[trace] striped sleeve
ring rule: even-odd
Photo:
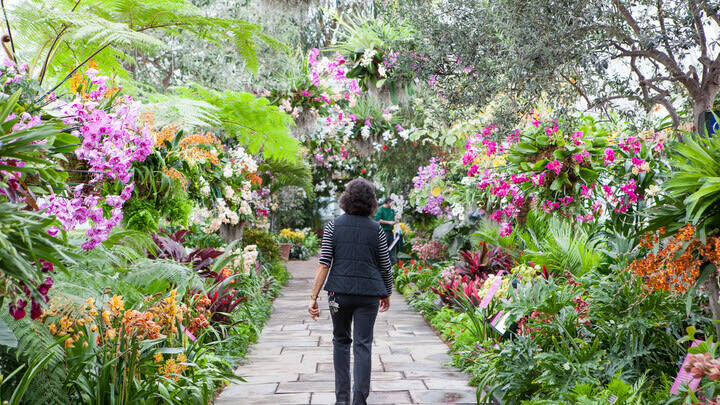
[[[326,226],[324,230],[323,235],[321,246],[320,256],[319,263],[330,267],[331,265],[334,254],[334,251],[332,243],[332,239],[334,231],[334,221],[330,221]]]
[[[379,227],[378,239],[379,243],[379,258],[380,270],[386,290],[389,296],[391,295],[393,290],[392,267],[387,241],[385,233],[381,227]]]

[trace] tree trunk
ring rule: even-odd
[[[705,126],[703,119],[703,113],[707,111],[712,111],[715,98],[720,90],[720,84],[713,84],[708,85],[704,90],[702,94],[695,97],[693,97],[693,123],[697,131],[702,135],[704,134]]]
[[[221,224],[220,229],[220,235],[228,244],[236,240],[242,240],[244,226],[244,222],[240,222],[236,225],[228,224]]]
[[[714,271],[713,274],[705,281],[705,285],[706,289],[709,299],[709,305],[712,313],[712,317],[714,321],[714,325],[716,333],[715,336],[720,336],[720,322],[716,322],[720,319],[720,304],[718,301],[720,298],[720,289],[718,286],[718,282],[717,275]]]

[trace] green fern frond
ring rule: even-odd
[[[195,289],[203,289],[204,285],[199,276],[190,267],[171,261],[146,259],[135,263],[126,274],[121,277],[122,280],[148,295],[165,292],[171,285],[176,287],[179,291],[183,291],[188,288]]]
[[[293,186],[301,188],[308,194],[313,193],[312,175],[309,165],[304,161],[291,162],[285,161],[279,161],[271,159],[260,165],[259,172],[272,172],[273,180],[270,184],[270,190],[273,192],[285,187]]]
[[[0,313],[0,318],[8,323],[18,339],[17,353],[22,361],[28,362],[52,352],[52,356],[45,368],[33,379],[24,396],[23,403],[35,405],[56,404],[69,404],[70,400],[63,387],[65,379],[65,354],[62,348],[56,344],[56,338],[49,333],[48,329],[39,323],[26,318],[18,321],[13,320],[4,307]]]
[[[154,115],[154,122],[157,128],[165,127],[171,124],[175,124],[179,129],[186,130],[191,130],[200,127],[211,127],[220,125],[216,115],[218,108],[204,101],[172,95],[154,95],[151,99],[152,103],[144,106],[145,111],[152,111]]]
[[[194,85],[190,88],[178,89],[177,93],[188,98],[207,102],[217,108],[217,117],[226,133],[232,134],[238,141],[252,153],[257,153],[261,151],[266,158],[278,160],[297,161],[300,149],[300,142],[293,137],[290,131],[292,120],[290,116],[279,111],[277,106],[271,105],[266,98],[259,98],[250,93],[227,91],[221,92],[205,88],[199,85]]]
[[[412,39],[416,34],[416,30],[409,25],[397,19],[393,20],[386,20],[378,18],[364,18],[360,16],[353,19],[343,20],[336,16],[339,23],[338,29],[339,37],[345,38],[330,49],[346,54],[362,52],[366,49],[372,49],[373,47],[384,50],[390,49],[395,44]]]
[[[115,72],[122,77],[129,77],[125,64],[129,50],[153,51],[164,48],[167,42],[162,36],[184,36],[190,34],[219,45],[232,45],[246,62],[251,71],[256,72],[258,64],[257,55],[259,42],[263,42],[273,47],[281,47],[278,43],[262,33],[260,26],[236,19],[212,17],[207,16],[188,0],[158,0],[152,1],[120,0],[52,1],[28,0],[7,8],[21,62],[29,62],[32,74],[40,75],[43,65],[48,61],[47,75],[56,80],[64,78],[71,69],[103,47],[108,46],[92,59],[104,58],[103,70]],[[108,58],[106,54],[112,54],[116,59]]]

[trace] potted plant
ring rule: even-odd
[[[279,243],[280,252],[280,256],[281,260],[286,261],[288,261],[290,256],[291,249],[293,245],[292,243],[281,243],[283,242]]]

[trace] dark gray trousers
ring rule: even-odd
[[[336,404],[350,404],[350,347],[352,343],[354,361],[353,374],[354,378],[353,395],[353,405],[365,405],[370,389],[372,346],[374,325],[379,309],[379,297],[335,294],[328,298],[331,302],[330,311],[333,324],[333,358],[335,373]],[[332,302],[336,302],[337,308]]]

